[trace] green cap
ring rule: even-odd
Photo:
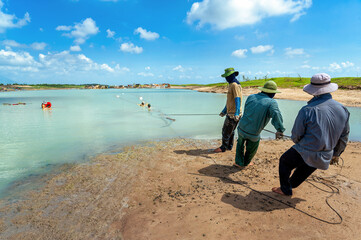
[[[234,68],[228,68],[224,70],[226,72],[220,76],[225,77],[227,77],[234,73],[236,73],[236,76],[238,76],[239,72],[234,70]]]
[[[264,92],[269,93],[281,93],[281,92],[277,90],[277,84],[273,81],[269,80],[271,81],[267,81],[264,85],[264,87],[258,87],[258,89]]]

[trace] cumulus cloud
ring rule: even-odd
[[[72,28],[72,26],[67,26],[61,25],[55,28],[57,29],[55,30],[60,31],[70,31]]]
[[[110,65],[105,64],[101,64],[100,67],[100,69],[110,72],[114,72],[114,69],[109,66]]]
[[[304,49],[300,48],[296,49],[294,49],[290,47],[288,48],[286,48],[285,51],[285,55],[289,57],[293,57],[299,55],[303,55],[305,54]]]
[[[179,65],[175,67],[174,66],[173,71],[175,71],[184,72],[186,70],[180,65]]]
[[[243,58],[247,57],[246,54],[246,52],[249,50],[245,49],[237,49],[239,50],[235,50],[234,53],[233,51],[231,55],[239,58]]]
[[[79,44],[83,44],[91,35],[95,35],[99,32],[99,28],[96,26],[96,22],[91,18],[86,19],[80,23],[75,23],[75,25],[73,26],[59,26],[55,29],[58,31],[64,31],[68,32],[63,34],[63,35],[75,39],[74,42],[79,45]]]
[[[136,46],[132,43],[123,43],[122,45],[121,43],[120,49],[121,51],[126,52],[132,53],[139,54],[143,52],[143,48],[141,47]]]
[[[148,40],[154,40],[159,38],[159,34],[154,32],[147,31],[147,30],[140,27],[139,26],[136,30],[135,28],[134,34],[139,34],[140,36],[140,38]]]
[[[131,71],[130,70],[129,68],[125,67],[121,67],[119,66],[121,65],[117,64],[114,69],[118,71],[127,72]]]
[[[153,73],[145,72],[147,73],[143,72],[138,73],[137,75],[145,77],[152,77],[155,75]]]
[[[18,52],[6,50],[0,50],[0,69],[3,75],[11,75],[15,78],[21,78],[25,77],[29,81],[37,81],[42,78],[48,81],[50,75],[53,82],[54,81],[60,81],[65,80],[64,76],[66,76],[66,80],[70,76],[88,81],[96,80],[100,77],[109,76],[117,76],[120,74],[131,71],[126,67],[120,67],[118,63],[114,67],[106,63],[99,63],[95,62],[84,54],[74,54],[69,51],[54,53],[39,54],[37,58],[34,58],[30,53],[21,51]],[[31,75],[31,73],[36,73],[36,75]],[[87,76],[85,80],[84,76]]]
[[[3,43],[2,44],[8,47],[17,48],[31,48],[35,50],[44,50],[47,45],[46,43],[42,42],[35,42],[29,45],[19,43],[13,40],[5,40],[1,42]]]
[[[341,64],[343,68],[353,67],[354,65],[354,63],[347,61],[346,62],[342,62]]]
[[[3,45],[16,48],[25,48],[28,46],[25,44],[21,44],[13,40],[3,40],[2,43]]]
[[[24,17],[20,19],[15,16],[15,15],[4,13],[2,9],[4,4],[2,0],[0,0],[0,33],[2,33],[6,31],[6,29],[15,28],[20,28],[26,25],[30,22],[30,16],[28,12],[25,13]]]
[[[31,66],[35,67],[36,66],[40,66],[28,52],[16,52],[12,51],[0,50],[0,65],[11,66],[22,66],[20,67],[26,66],[30,67]]]
[[[335,63],[331,63],[329,66],[329,69],[330,71],[334,71],[341,70],[341,67],[338,63],[334,62]]]
[[[109,29],[106,30],[107,34],[107,38],[113,38],[115,35],[115,31],[112,31]]]
[[[144,68],[146,69],[144,70],[150,70],[150,67],[148,66]]]
[[[341,62],[341,64],[334,62],[330,64],[329,63],[328,70],[333,71],[341,71],[346,69],[353,68],[355,66],[354,63],[347,61],[345,62]]]
[[[29,46],[35,50],[44,50],[47,45],[46,43],[42,42],[35,42],[33,43]]]
[[[255,24],[265,18],[286,15],[293,15],[291,21],[295,21],[301,16],[305,14],[305,10],[312,6],[312,0],[234,0],[205,0],[193,3],[189,12],[187,12],[187,23],[192,24],[198,21],[198,27],[202,27],[206,24],[210,24],[216,28],[221,30],[229,28]]]
[[[70,49],[70,51],[77,52],[81,51],[81,47],[77,45],[73,46],[71,46]]]
[[[271,45],[260,45],[256,47],[251,47],[251,52],[255,54],[258,54],[266,52],[270,52],[272,55],[274,51],[273,48],[273,46]]]

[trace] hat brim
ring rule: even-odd
[[[258,87],[258,89],[264,92],[269,93],[282,93],[280,91],[276,90],[269,89],[262,87]]]
[[[303,91],[311,95],[316,96],[324,94],[333,92],[337,90],[338,89],[338,85],[335,83],[330,83],[326,85],[316,85],[308,84],[304,86]]]
[[[230,76],[231,74],[235,73],[236,77],[237,75],[238,77],[239,73],[238,71],[230,71],[232,72],[225,73],[221,75],[221,76],[225,78],[226,77]]]

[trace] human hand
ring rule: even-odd
[[[239,115],[234,115],[233,119],[236,121],[239,121],[240,117]]]
[[[276,132],[275,137],[275,139],[282,139],[284,135],[282,132]]]
[[[223,112],[222,111],[219,115],[219,116],[224,117],[226,114]]]
[[[330,163],[332,165],[338,165],[339,163],[339,157],[337,156],[333,156]]]

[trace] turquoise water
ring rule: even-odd
[[[106,90],[56,90],[5,92],[0,93],[0,194],[13,182],[33,174],[39,174],[47,169],[43,167],[89,160],[91,156],[140,141],[173,137],[212,138],[220,138],[224,119],[216,115],[189,115],[183,116],[171,114],[192,114],[196,113],[217,114],[223,109],[226,99],[226,95],[209,93],[203,93],[187,90],[161,89],[108,89]],[[294,120],[299,109],[303,106],[305,102],[285,100],[277,100],[284,117],[286,132],[289,136]],[[349,108],[351,115],[351,140],[361,141],[361,108]],[[141,98],[152,105],[152,112],[137,105]],[[52,110],[42,110],[40,106],[43,100],[52,102],[53,106]],[[3,105],[3,103],[17,103],[25,101],[26,105]],[[262,137],[273,137],[273,135],[265,132]],[[274,131],[271,125],[268,129]]]

